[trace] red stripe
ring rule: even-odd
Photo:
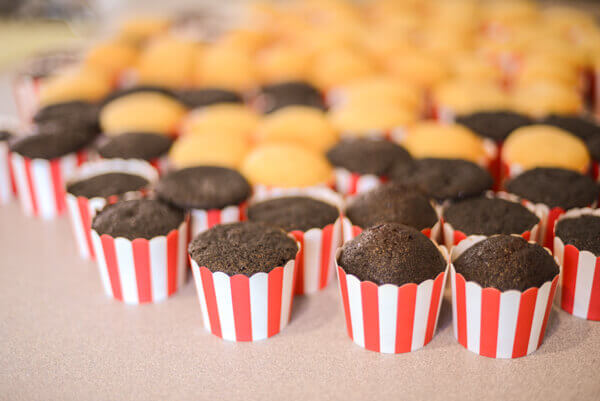
[[[592,177],[597,181],[600,176],[600,163],[597,161],[593,161],[592,164],[591,173]]]
[[[17,194],[17,187],[14,172],[13,166],[11,161],[12,159],[12,154],[9,152],[7,155],[7,161],[9,174],[11,185],[12,190],[14,194]]]
[[[87,198],[79,196],[81,197],[77,197],[77,203],[81,220],[88,251],[92,259],[96,258],[95,257],[91,236],[91,219],[89,209],[89,201]]]
[[[139,303],[146,303],[152,301],[151,274],[150,257],[149,241],[145,239],[139,238],[132,241],[133,256],[138,292],[138,299]]]
[[[565,213],[563,209],[558,207],[554,207],[556,208],[551,209],[547,218],[547,222],[543,245],[551,251],[553,251],[553,244],[554,228],[556,221],[561,215]]]
[[[332,246],[333,223],[323,228],[322,232],[321,245],[321,257],[320,270],[319,289],[325,288],[328,283],[330,264],[331,266],[331,255],[333,251]]]
[[[36,216],[38,215],[37,197],[33,178],[33,174],[31,164],[31,159],[27,158],[23,158],[26,176],[29,193],[31,201],[33,215]]]
[[[352,237],[356,237],[357,236],[363,231],[361,227],[353,225],[352,226]]]
[[[251,309],[250,304],[250,295],[249,278],[244,275],[236,275],[230,278],[233,313],[237,341],[252,341]]]
[[[427,325],[425,338],[424,345],[431,341],[433,336],[439,308],[439,304],[442,291],[442,285],[444,281],[444,273],[440,273],[436,278],[433,284],[431,303],[429,308]]]
[[[338,267],[339,283],[342,300],[345,316],[348,335],[353,340],[351,318],[349,304],[348,291],[347,287],[346,274],[342,268]]]
[[[457,245],[467,237],[464,233],[458,230],[454,230],[453,235],[453,245]]]
[[[536,299],[538,292],[538,288],[531,288],[521,295],[514,342],[512,357],[514,358],[523,356],[527,354],[532,323],[533,323],[533,317],[535,309]]]
[[[482,289],[481,308],[480,344],[479,354],[485,356],[495,358],[496,356],[499,319],[500,298],[501,294],[497,289],[489,288]]]
[[[531,232],[529,231],[526,231],[520,235],[524,238],[524,239],[528,241],[530,240]]]
[[[304,232],[296,230],[289,233],[294,237],[296,241],[300,243],[300,248],[297,254],[295,262],[295,275],[294,294],[304,294]]]
[[[114,238],[107,235],[102,235],[101,237],[102,247],[106,263],[108,273],[112,289],[113,297],[119,300],[123,300],[121,289],[121,286],[115,247]]]
[[[210,228],[216,225],[221,223],[221,210],[217,209],[212,209],[207,211],[207,228]]]
[[[211,328],[211,332],[215,335],[222,338],[222,335],[218,310],[212,272],[207,267],[201,267],[199,268],[207,309],[207,310]]]
[[[362,282],[361,285],[362,309],[363,317],[363,325],[365,341],[365,348],[369,350],[376,351],[380,351],[379,326],[378,290],[378,286],[371,282]]]
[[[268,338],[278,333],[280,330],[282,303],[283,273],[284,269],[281,267],[277,267],[268,274]]]
[[[177,290],[178,270],[179,230],[173,229],[167,236],[167,293],[169,296]]]
[[[561,304],[561,308],[569,313],[573,313],[575,293],[577,273],[578,268],[579,252],[573,245],[568,244],[564,246],[564,253],[562,275],[562,285]]]
[[[398,288],[397,320],[395,352],[398,353],[411,351],[412,343],[412,338],[414,322],[414,317],[416,302],[417,284],[408,284]]]
[[[457,328],[457,335],[459,343],[466,347],[467,347],[467,338],[466,315],[466,282],[464,278],[461,274],[455,273],[456,299],[456,306]]]
[[[351,195],[356,193],[357,189],[358,181],[360,177],[360,175],[356,173],[351,173],[348,185],[348,192],[347,194]]]
[[[429,238],[431,238],[431,228],[426,228],[420,231],[422,232],[422,233]]]
[[[588,313],[587,318],[591,320],[600,320],[600,257],[597,257],[596,260],[595,269],[593,278],[592,283]]]
[[[238,206],[239,216],[238,214],[239,221],[245,221],[246,219],[246,208],[247,206],[245,202]]]
[[[66,204],[65,197],[65,193],[62,176],[61,159],[55,159],[50,161],[50,166],[55,203],[57,212],[60,213],[65,210]]]
[[[77,160],[76,161],[77,166],[79,166],[83,164],[87,159],[87,152],[83,150],[76,153]]]
[[[537,346],[539,347],[543,340],[548,319],[551,310],[556,289],[558,280],[558,276],[553,280],[548,300],[544,317]]]

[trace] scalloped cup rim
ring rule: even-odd
[[[108,234],[99,234],[96,230],[92,228],[91,231],[96,234],[100,238],[107,237],[115,240],[122,239],[130,242],[141,241],[146,241],[151,242],[158,239],[170,237],[173,233],[178,232],[188,224],[187,217],[184,217],[183,222],[176,228],[171,229],[167,234],[159,235],[153,237],[149,239],[139,237],[134,239],[129,239],[125,237],[121,236],[114,237]]]
[[[249,280],[258,275],[268,275],[275,271],[282,270],[289,267],[290,265],[295,263],[295,258],[289,260],[282,266],[277,266],[272,269],[268,272],[256,272],[249,276],[249,275],[242,273],[237,273],[233,275],[228,274],[222,271],[213,271],[209,269],[209,268],[205,266],[200,266],[190,255],[191,264],[192,262],[192,267],[196,266],[199,270],[203,268],[207,270],[212,274],[222,274],[230,278],[230,279],[236,277],[240,276],[249,279]]]

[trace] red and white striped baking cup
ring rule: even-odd
[[[350,171],[344,168],[334,168],[335,180],[335,190],[342,195],[352,195],[368,191],[374,188],[386,180],[383,177],[372,174],[361,174]]]
[[[38,159],[31,159],[16,153],[11,153],[11,162],[22,208],[26,216],[40,217],[44,219],[52,219],[62,214],[66,210],[65,182],[83,162],[87,160],[87,150],[82,150],[52,160]]]
[[[510,290],[502,292],[494,288],[484,288],[472,281],[467,282],[461,274],[456,272],[452,263],[450,269],[454,334],[460,344],[469,350],[480,355],[495,358],[517,358],[533,353],[542,343],[558,280],[558,275],[551,281],[547,281],[540,287],[532,287],[524,291]],[[452,249],[451,260],[455,261],[464,251],[487,237],[472,236]]]
[[[411,283],[399,286],[391,284],[379,285],[369,281],[361,281],[356,276],[349,274],[336,262],[339,286],[345,317],[348,335],[356,344],[368,350],[384,353],[401,353],[414,351],[421,348],[430,342],[435,333],[440,309],[447,270],[441,273],[434,279],[427,280],[419,284]],[[448,255],[444,247],[439,247],[446,260]],[[336,254],[336,261],[341,252],[340,248]]]
[[[239,342],[244,341],[256,341],[268,338],[280,332],[288,323],[292,306],[295,264],[294,260],[290,260],[282,267],[276,267],[268,273],[264,272],[256,273],[250,277],[241,274],[230,276],[222,272],[211,272],[207,267],[200,267],[192,258],[191,265],[203,318],[204,327],[214,335],[226,340]]]
[[[343,243],[349,241],[360,234],[364,230],[360,227],[352,224],[352,223],[347,216],[342,219],[342,231]],[[442,230],[442,225],[440,220],[438,220],[433,227],[429,228],[422,229],[421,232],[433,241],[439,243]]]
[[[161,157],[155,158],[148,161],[155,169],[158,172],[159,176],[164,176],[170,169],[170,164],[167,156],[163,156]]]
[[[66,201],[78,249],[81,257],[85,259],[94,259],[95,256],[91,238],[91,222],[97,211],[102,209],[108,203],[113,203],[122,198],[127,199],[142,197],[145,191],[132,191],[120,196],[112,196],[108,198],[98,197],[88,198],[81,196],[76,196],[68,192],[66,194]],[[125,173],[138,175],[144,178],[150,183],[156,181],[158,177],[156,170],[149,164],[141,160],[106,159],[98,161],[84,163],[73,175],[67,184],[66,187],[75,182],[85,180],[98,175],[110,173]]]
[[[456,118],[456,113],[450,107],[434,102],[433,101],[431,108],[432,118],[441,123],[446,124],[450,124],[455,122]]]
[[[554,241],[554,255],[561,268],[560,304],[562,309],[575,316],[590,320],[600,321],[600,258],[589,251],[577,249],[574,245],[569,244],[565,245],[561,239],[555,236]],[[581,208],[571,210],[559,218],[559,220],[587,215],[600,216],[600,209]]]
[[[288,193],[291,191],[304,191],[308,190],[326,188],[331,189],[335,189],[335,182],[334,178],[330,181],[315,185],[304,187],[283,187],[269,186],[261,184],[254,184],[252,190],[253,188],[252,199],[257,200],[265,199],[272,196],[276,196],[280,194]]]
[[[151,239],[138,238],[131,240],[121,237],[115,238],[106,234],[100,235],[94,230],[90,231],[103,286],[108,297],[130,304],[155,303],[163,300],[175,293],[185,283],[187,264],[188,224],[187,218],[178,228],[170,231],[167,235],[157,236]]]
[[[314,293],[324,288],[330,283],[335,271],[335,252],[342,244],[342,221],[339,217],[334,223],[321,228],[312,228],[306,231],[295,230],[290,233],[301,246],[297,256],[295,265],[296,275],[294,294],[301,295]],[[275,198],[289,196],[305,196],[320,200],[335,206],[340,212],[340,216],[343,211],[343,198],[328,188],[313,188],[299,189],[282,189],[272,194],[255,196],[251,199],[252,203]]]
[[[26,75],[20,74],[13,80],[13,90],[14,98],[20,120],[24,123],[27,124],[31,123],[33,117],[39,106],[40,79]]]
[[[228,206],[222,209],[190,209],[191,227],[191,238],[193,238],[200,233],[209,229],[218,224],[231,223],[242,221],[245,214],[246,203]]]

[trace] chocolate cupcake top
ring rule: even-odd
[[[573,115],[550,115],[542,120],[542,124],[551,125],[567,131],[586,141],[595,136],[600,136],[600,126],[589,119],[584,117]]]
[[[56,122],[71,126],[78,126],[85,127],[91,130],[98,129],[98,113],[99,109],[97,105],[89,102],[78,100],[52,104],[39,109],[33,117],[33,121],[39,125],[51,122]]]
[[[346,214],[353,224],[364,229],[382,223],[397,223],[404,224],[419,230],[432,227],[438,220],[437,215],[428,198],[415,190],[392,183],[386,183],[359,195],[351,201],[346,210]]]
[[[182,103],[189,108],[197,108],[219,103],[242,103],[243,101],[242,97],[237,93],[229,90],[217,88],[200,88],[198,89],[184,89],[176,91],[175,94],[181,103]]]
[[[136,86],[125,88],[115,90],[110,93],[102,100],[100,105],[101,107],[121,97],[140,92],[150,92],[157,93],[175,98],[178,98],[173,91],[167,88],[161,86],[151,85],[136,85]]]
[[[183,211],[158,200],[144,199],[121,201],[104,207],[94,218],[92,224],[92,228],[100,235],[106,234],[112,237],[123,237],[132,240],[139,238],[151,239],[157,236],[166,235],[173,229],[177,229],[184,220],[185,215]]]
[[[322,96],[318,89],[306,82],[298,81],[288,81],[267,85],[262,87],[259,96],[261,107],[265,113],[270,113],[287,106],[296,105],[306,106],[324,110],[326,109]]]
[[[326,156],[331,164],[336,167],[344,168],[355,173],[362,174],[387,175],[391,168],[395,165],[403,165],[412,163],[412,158],[406,149],[401,146],[386,140],[363,138],[347,138],[339,142],[327,152]]]
[[[214,272],[222,272],[230,275],[243,274],[249,276],[259,272],[269,272],[277,267],[283,266],[289,261],[295,258],[298,248],[295,241],[279,228],[262,223],[254,222],[241,222],[218,225],[198,235],[190,244],[188,249],[192,259],[201,267],[205,267]]]
[[[167,154],[173,142],[171,138],[165,135],[153,133],[139,132],[128,132],[112,137],[104,143],[98,147],[98,152],[102,158],[111,158],[134,159],[151,160]]]
[[[202,209],[220,209],[232,205],[237,205],[247,200],[251,193],[251,187],[247,180],[237,171],[223,167],[207,166],[199,166],[182,169],[172,172],[160,179],[156,187],[156,192],[161,199],[181,208]]]
[[[339,210],[334,206],[326,202],[313,198],[305,196],[290,196],[285,197],[270,199],[253,204],[247,210],[247,216],[249,221],[254,221],[267,223],[279,227],[288,232],[296,230],[303,231],[307,231],[312,228],[323,228],[329,224],[334,223],[339,216]]]
[[[41,78],[45,77],[59,69],[75,63],[81,58],[80,52],[76,50],[67,49],[69,50],[56,50],[40,53],[36,55],[31,59],[20,69],[20,73],[24,75],[28,75],[34,78]]]
[[[492,188],[493,180],[489,172],[473,162],[457,159],[424,158],[415,160],[411,165],[397,165],[390,171],[389,176],[392,181],[416,189],[438,201],[462,199],[479,195]]]
[[[13,133],[7,130],[4,130],[0,129],[0,142],[2,142],[7,141],[13,137]]]
[[[534,124],[533,120],[527,116],[515,112],[502,110],[500,111],[482,111],[457,117],[457,123],[464,125],[482,137],[488,138],[498,142],[504,141],[510,133],[518,128],[528,125]]]
[[[362,281],[371,281],[378,285],[387,284],[394,284],[400,286],[407,283],[414,283],[418,284],[429,279],[434,279],[437,275],[445,270],[446,262],[439,250],[425,235],[410,227],[395,223],[386,223],[369,228],[344,245],[338,259],[338,264],[344,269],[346,273],[354,275]]]
[[[587,146],[589,151],[592,158],[593,159],[597,161],[600,161],[600,134],[598,134],[588,139],[586,143]]]
[[[69,130],[58,133],[59,131],[44,132],[44,131],[38,133],[17,138],[9,143],[11,151],[31,159],[39,158],[49,160],[56,158],[81,150],[92,142],[94,138],[88,133],[79,131]]]
[[[148,180],[141,176],[127,173],[114,172],[110,173],[101,174],[82,180],[69,184],[66,189],[66,191],[76,196],[80,196],[88,198],[99,197],[108,197],[114,195],[120,195],[132,191],[140,190],[149,184]]]
[[[525,207],[518,203],[498,198],[478,197],[460,201],[452,204],[444,211],[443,216],[444,220],[452,225],[454,229],[461,231],[467,235],[483,235],[490,236],[494,234],[520,234],[530,229],[539,222],[539,218]]]
[[[564,244],[570,244],[581,250],[587,250],[596,256],[600,256],[600,216],[594,215],[583,215],[581,216],[561,219],[556,225],[555,230],[555,235],[562,240]]]
[[[524,291],[531,287],[540,287],[546,282],[552,280],[559,272],[559,268],[551,255],[540,245],[528,242],[519,236],[501,234],[493,236],[478,243],[469,248],[454,261],[455,272],[462,274],[467,281],[473,281],[484,287],[492,287],[502,291],[513,290]]]
[[[599,190],[592,178],[574,171],[557,168],[535,168],[524,172],[506,182],[505,187],[507,191],[532,202],[545,204],[551,208],[558,207],[562,208],[566,210],[577,207],[585,207],[590,205],[599,197]]]

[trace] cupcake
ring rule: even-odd
[[[263,82],[282,82],[306,78],[310,69],[311,55],[306,51],[296,46],[290,46],[285,43],[276,43],[262,49],[256,54],[255,63],[258,74]]]
[[[465,160],[449,159],[426,158],[416,160],[408,165],[396,165],[390,170],[389,175],[390,180],[405,186],[416,189],[439,203],[446,201],[453,201],[481,195],[492,188],[493,180],[489,172],[476,164]]]
[[[0,205],[7,203],[17,194],[16,189],[16,184],[15,182],[10,159],[9,142],[14,137],[14,128],[16,128],[16,121],[14,125],[8,121],[0,121]]]
[[[196,64],[193,78],[196,85],[215,87],[219,87],[240,92],[248,90],[257,86],[259,78],[252,56],[248,51],[239,49],[234,46],[221,43],[215,43],[204,49]]]
[[[83,259],[95,259],[91,238],[91,223],[96,211],[101,210],[107,203],[113,203],[122,198],[141,198],[145,193],[152,182],[156,181],[157,175],[152,166],[141,160],[112,159],[86,163],[77,169],[66,184],[66,201],[79,252]]]
[[[553,300],[559,273],[559,268],[549,252],[535,243],[530,243],[518,236],[501,234],[487,238],[483,237],[476,238],[472,241],[464,241],[452,251],[451,277],[453,305],[453,323],[455,336],[459,343],[474,353],[494,358],[518,358],[532,353],[541,345]]]
[[[508,181],[505,186],[507,192],[511,193],[523,199],[528,203],[532,204],[542,217],[541,232],[538,240],[546,247],[552,249],[552,235],[556,219],[562,214],[570,209],[587,207],[595,204],[600,192],[599,188],[591,178],[574,171],[556,168],[536,168],[525,172]]]
[[[201,135],[187,134],[177,139],[171,149],[168,156],[169,164],[175,168],[181,168],[205,165],[211,165],[232,168],[238,168],[242,163],[250,148],[247,140],[231,135],[225,135],[211,134]]]
[[[516,110],[522,113],[536,117],[540,117],[549,114],[580,114],[583,110],[583,102],[582,97],[577,89],[559,83],[551,82],[537,82],[515,88],[511,94],[511,103]]]
[[[55,131],[59,134],[65,130],[79,131],[93,137],[99,134],[100,130],[98,122],[98,106],[94,103],[83,101],[75,100],[48,105],[41,108],[32,116],[33,124],[37,125],[37,129],[46,132]]]
[[[92,102],[97,102],[106,96],[112,89],[114,85],[110,78],[103,72],[90,68],[86,68],[80,67],[62,71],[45,78],[40,82],[39,97],[39,103],[41,106],[77,100]]]
[[[246,213],[248,221],[261,222],[279,227],[293,236],[300,245],[300,251],[297,256],[295,266],[296,271],[295,294],[310,294],[325,288],[329,283],[334,273],[334,263],[335,252],[342,243],[341,222],[340,218],[342,199],[328,188],[307,190],[283,190],[274,195],[265,197],[250,204]]]
[[[434,335],[441,304],[447,266],[444,248],[439,248],[424,235],[415,229],[396,223],[386,223],[369,228],[343,246],[337,253],[336,257],[340,292],[349,336],[357,345],[369,350],[385,353],[398,353],[414,351],[429,343]]]
[[[490,193],[483,196],[462,200],[448,205],[442,212],[444,243],[449,250],[470,236],[491,236],[495,234],[514,234],[519,235],[529,241],[536,241],[541,220],[532,210],[532,206],[526,207],[505,194],[500,194],[496,196]]]
[[[239,104],[217,104],[194,110],[186,116],[182,124],[181,131],[182,135],[192,134],[199,135],[209,135],[230,136],[239,140],[248,140],[253,133],[260,121],[260,116],[249,107]]]
[[[373,75],[377,70],[377,66],[368,58],[349,48],[338,47],[320,52],[311,63],[311,70],[309,73],[310,81],[314,83],[323,90],[327,90],[342,85],[355,79]]]
[[[600,279],[598,272],[598,266],[600,266],[600,211],[587,208],[571,210],[559,218],[556,224],[554,234],[554,254],[561,267],[561,308],[572,315],[589,320],[600,320],[600,299],[599,295]]]
[[[412,157],[403,147],[390,141],[374,138],[345,138],[328,150],[326,156],[330,163],[334,166],[336,191],[344,195],[351,195],[369,190],[387,179],[390,171],[395,168],[399,169],[412,163]]]
[[[241,220],[246,202],[251,194],[251,187],[244,177],[236,171],[227,168],[211,166],[197,166],[174,171],[161,178],[155,188],[156,193],[159,198],[177,207],[191,211],[191,231],[194,236],[218,224],[236,222]]]
[[[243,222],[219,225],[198,235],[189,245],[189,252],[205,329],[217,336],[230,341],[256,341],[270,337],[280,332],[288,324],[293,298],[294,260],[299,249],[295,241],[279,228],[255,222]]]
[[[181,103],[185,105],[188,109],[193,109],[205,107],[221,103],[244,103],[241,95],[236,92],[230,90],[218,88],[209,88],[205,87],[203,88],[196,88],[180,89],[175,91],[175,94]]]
[[[148,132],[128,132],[108,138],[96,148],[100,157],[107,159],[137,159],[147,161],[161,174],[165,174],[168,169],[167,155],[173,143],[172,139],[164,135]]]
[[[187,265],[186,254],[188,238],[188,228],[184,212],[159,201],[147,199],[121,201],[107,206],[97,213],[92,222],[92,242],[105,292],[108,297],[129,304],[153,303],[162,301],[176,292],[185,282]]]
[[[137,82],[145,84],[149,84],[163,86],[171,88],[188,87],[193,84],[195,63],[196,58],[200,50],[193,41],[167,34],[156,37],[149,41],[140,54],[137,61],[135,69]]]
[[[114,100],[129,95],[139,93],[146,93],[148,92],[166,96],[177,100],[177,96],[174,90],[169,89],[162,86],[152,85],[133,85],[120,88],[113,90],[101,100],[100,107],[103,107]]]
[[[302,81],[285,81],[262,86],[252,102],[253,106],[262,113],[270,113],[289,106],[304,106],[314,108],[320,110],[325,110],[326,108],[321,92],[309,83]]]
[[[83,58],[84,65],[104,71],[110,78],[118,84],[120,84],[124,74],[127,70],[135,65],[138,57],[138,50],[130,44],[112,40],[114,41],[106,41],[95,44],[87,51]]]

